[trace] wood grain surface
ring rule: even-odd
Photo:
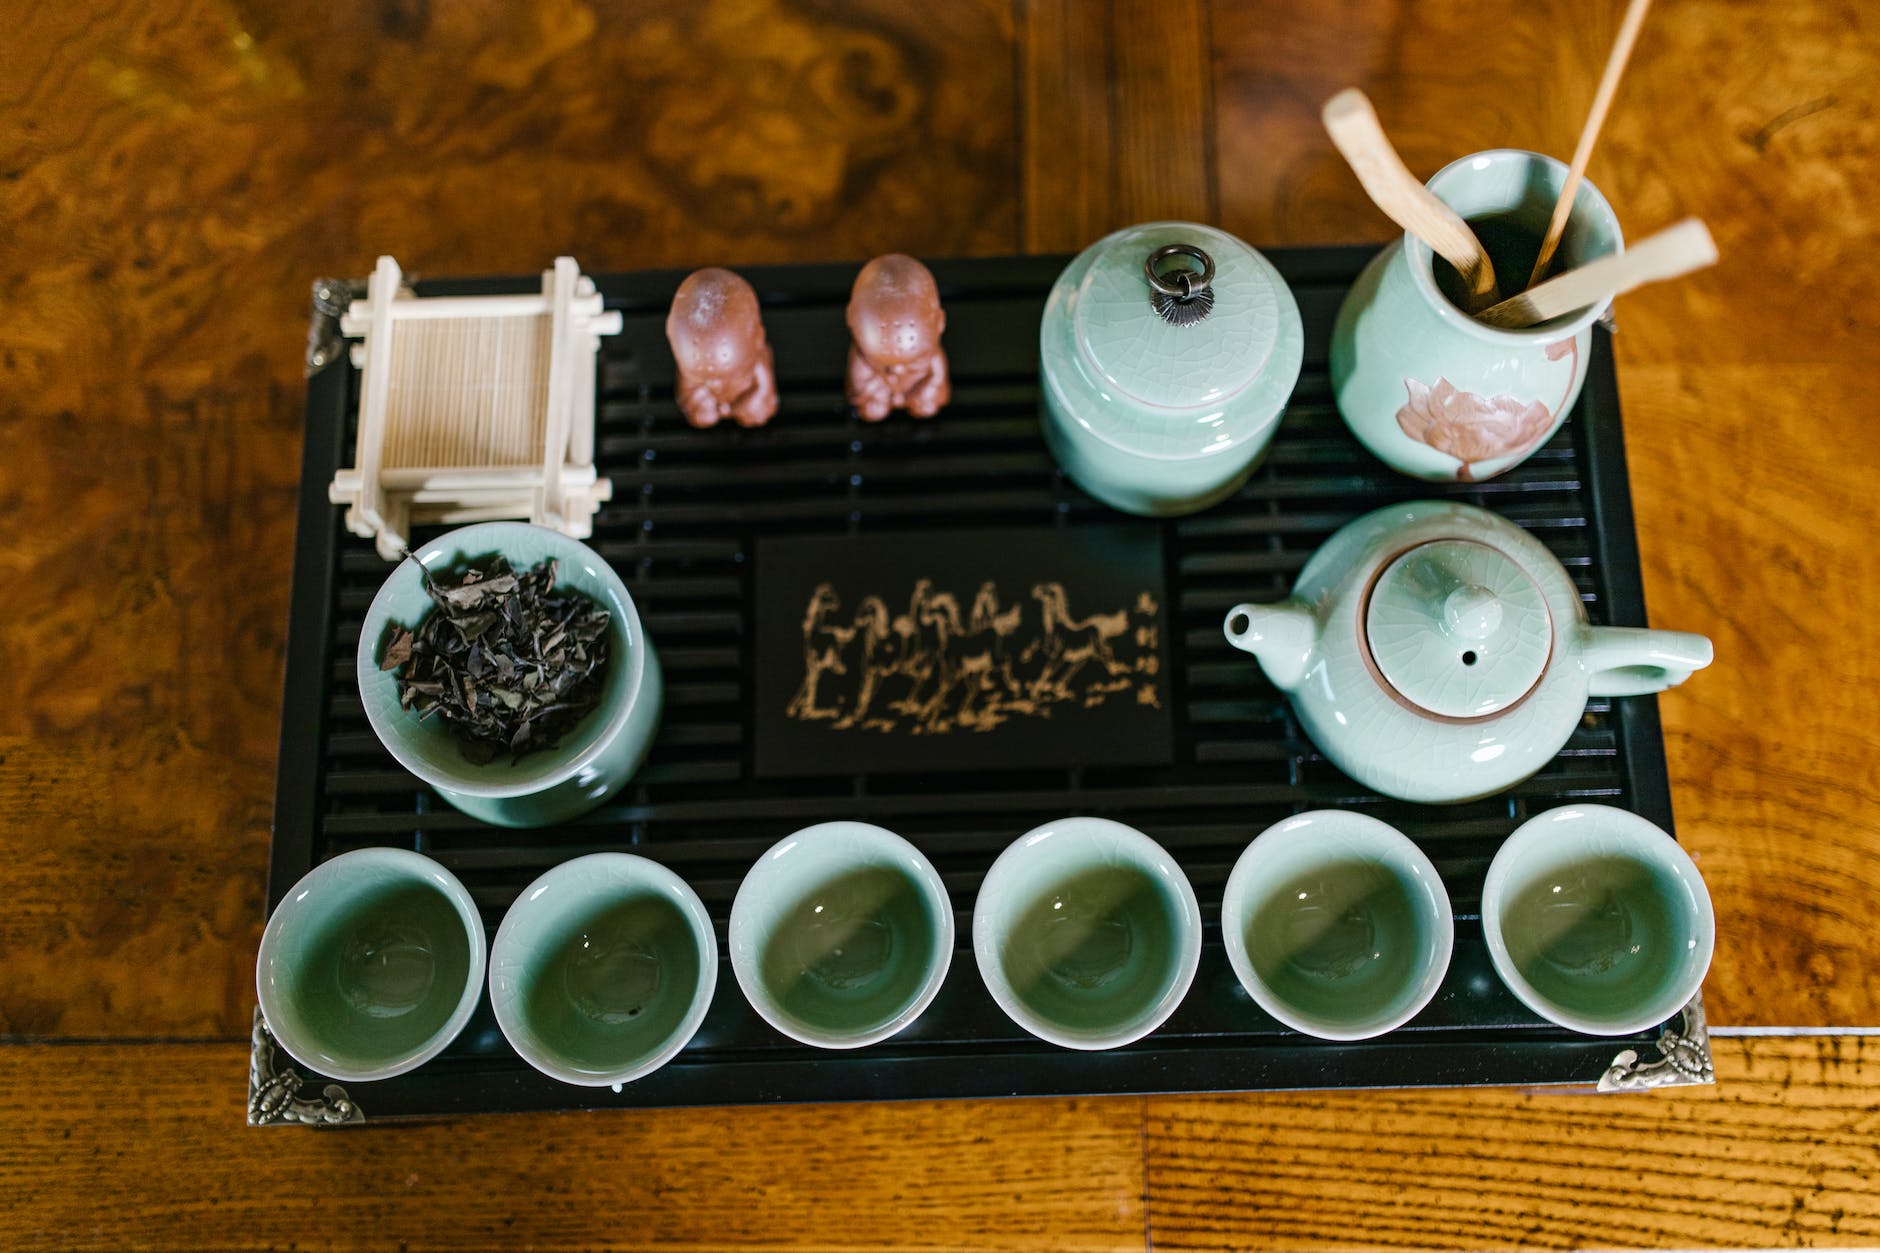
[[[1876,1046],[1863,1040],[1718,1042],[1719,1089],[1650,1098],[1395,1093],[518,1118],[334,1136],[244,1132],[240,1107],[275,758],[309,280],[365,273],[381,251],[423,274],[526,273],[565,250],[591,269],[1072,248],[1148,216],[1214,219],[1258,245],[1377,240],[1390,233],[1318,129],[1317,108],[1338,87],[1362,85],[1418,174],[1485,146],[1570,150],[1622,7],[1620,0],[1250,0],[643,0],[639,3],[358,0],[312,6],[241,0],[0,2],[0,873],[0,1247],[1141,1247],[1454,1246],[1876,1242]],[[1635,237],[1693,213],[1709,222],[1724,256],[1715,270],[1624,298],[1616,347],[1652,619],[1714,636],[1718,664],[1662,701],[1681,834],[1697,854],[1719,908],[1709,1013],[1716,1024],[1880,1025],[1872,918],[1880,913],[1880,436],[1868,362],[1880,323],[1878,14],[1865,0],[1659,0],[1589,171]]]
[[[13,1199],[0,1210],[0,1246],[13,1250],[93,1248],[221,1249],[284,1248],[731,1250],[1058,1250],[1781,1246],[1879,1243],[1880,1040],[1718,1040],[1718,1086],[1619,1097],[1460,1091],[963,1102],[511,1116],[335,1131],[242,1128],[245,1049],[230,1044],[16,1045],[0,1055],[0,1173]]]

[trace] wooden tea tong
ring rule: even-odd
[[[1473,313],[1499,300],[1496,277],[1488,255],[1467,223],[1411,173],[1382,129],[1372,104],[1360,89],[1351,88],[1338,93],[1322,107],[1322,122],[1371,198],[1384,213],[1450,263],[1464,279],[1468,292],[1468,311]]]
[[[1541,247],[1526,285],[1531,288],[1543,278],[1561,240],[1592,152],[1643,23],[1650,0],[1631,0],[1621,23],[1551,216]]]
[[[1605,255],[1534,286],[1475,315],[1479,322],[1503,329],[1522,329],[1603,301],[1650,282],[1672,278],[1715,263],[1719,256],[1713,239],[1702,221],[1691,217],[1632,245],[1622,253]]]

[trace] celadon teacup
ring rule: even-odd
[[[262,1013],[277,1043],[298,1061],[329,1078],[357,1083],[405,1074],[438,1054],[464,1029],[480,997],[486,961],[485,934],[476,906],[462,884],[438,863],[411,850],[368,848],[345,853],[318,865],[288,891],[264,928],[257,965],[257,992]]]
[[[731,911],[728,942],[733,973],[748,1001],[764,1020],[792,1039],[826,1049],[856,1048],[884,1040],[913,1023],[938,994],[949,967],[956,938],[953,912],[945,886],[929,861],[910,842],[878,826],[840,820],[812,826],[783,839],[759,858],[741,883]]]
[[[1116,1048],[1148,1035],[1173,1013],[1190,987],[1199,965],[1202,927],[1198,903],[1187,878],[1166,850],[1141,832],[1118,822],[1094,817],[1068,817],[1034,829],[1009,846],[992,865],[978,893],[973,916],[974,951],[982,977],[1001,1010],[1032,1035],[1067,1048],[1093,1050]]]
[[[604,559],[584,544],[551,529],[518,522],[488,522],[454,530],[422,546],[392,572],[367,609],[357,653],[357,682],[371,728],[394,757],[457,809],[489,823],[509,827],[544,826],[578,817],[620,791],[638,769],[657,732],[663,705],[663,679],[658,659],[624,584]],[[425,719],[401,706],[395,671],[380,670],[379,659],[393,624],[414,627],[433,606],[415,561],[436,575],[499,552],[519,573],[551,558],[558,561],[558,582],[596,599],[611,614],[609,658],[601,701],[583,722],[562,737],[557,747],[512,761],[506,754],[480,766],[465,757],[451,728],[438,716]]]
[[[1293,816],[1263,831],[1238,858],[1223,895],[1222,931],[1231,966],[1256,1004],[1286,1026],[1321,1039],[1345,1041],[1368,1039],[1402,1026],[1424,1008],[1436,994],[1452,957],[1454,933],[1451,903],[1432,862],[1407,836],[1373,817],[1349,811],[1321,810]]]
[[[718,949],[710,917],[696,893],[674,872],[648,859],[624,853],[598,853],[571,860],[545,873],[520,894],[504,917],[492,947],[489,976],[492,1007],[505,1038],[530,1065],[557,1080],[583,1086],[618,1086],[646,1076],[675,1058],[696,1033],[712,1001],[718,973]]]
[[[1675,1015],[1698,991],[1713,955],[1715,928],[1711,899],[1693,860],[1668,833],[1635,814],[1604,805],[1577,804],[1546,811],[1520,826],[1501,847],[1487,872],[1482,901],[1483,924],[1494,968],[1512,992],[1534,1012],[1561,1026],[1591,1035],[1627,1035],[1658,1025]]]

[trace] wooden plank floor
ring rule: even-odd
[[[239,1116],[255,944],[260,930],[298,451],[307,284],[318,274],[363,274],[382,251],[427,274],[529,272],[564,250],[592,269],[857,257],[894,248],[932,256],[1075,248],[1127,222],[1168,215],[1215,220],[1260,245],[1382,239],[1390,232],[1320,134],[1316,106],[1337,87],[1361,83],[1419,174],[1483,146],[1569,151],[1622,1],[901,0],[351,1],[304,7],[237,0],[0,4],[0,752],[0,1247],[1093,1248],[1880,1243],[1876,1044],[1864,1038],[1719,1040],[1717,1089],[1628,1099],[1451,1091],[527,1117],[337,1135],[246,1133]],[[1662,702],[1678,818],[1717,899],[1720,945],[1707,996],[1714,1024],[1880,1027],[1873,919],[1880,911],[1880,435],[1867,365],[1880,321],[1874,187],[1880,186],[1880,14],[1866,0],[1658,0],[1590,173],[1635,236],[1693,212],[1709,220],[1725,258],[1712,272],[1622,300],[1617,354],[1652,618],[1713,635],[1719,663]]]
[[[398,1249],[845,1250],[1057,1250],[1751,1246],[1879,1243],[1880,1040],[1765,1039],[1717,1041],[1718,1086],[1613,1097],[1478,1090],[891,1104],[512,1116],[327,1132],[242,1127],[246,1049],[228,1044],[17,1044],[0,1056],[0,1177],[15,1200],[0,1210],[0,1248]]]

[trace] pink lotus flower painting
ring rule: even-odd
[[[1440,378],[1433,388],[1413,379],[1404,379],[1409,398],[1396,414],[1398,425],[1409,437],[1458,459],[1462,463],[1457,473],[1458,481],[1472,481],[1472,463],[1525,452],[1546,435],[1553,421],[1549,409],[1538,401],[1524,404],[1506,394],[1487,398],[1455,388],[1446,378]]]
[[[1412,439],[1456,458],[1461,464],[1457,472],[1458,482],[1474,481],[1473,465],[1489,459],[1523,456],[1546,437],[1553,424],[1553,413],[1540,401],[1524,402],[1507,395],[1485,397],[1455,388],[1446,378],[1440,377],[1433,388],[1411,378],[1403,379],[1409,399],[1395,414],[1399,427]],[[1576,342],[1569,338],[1547,346],[1546,355],[1550,361],[1573,356],[1577,373]]]

